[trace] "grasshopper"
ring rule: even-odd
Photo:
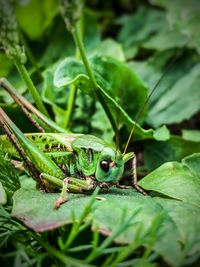
[[[6,90],[40,132],[40,133],[23,134],[20,130],[7,115],[1,107],[0,110],[0,125],[6,135],[0,136],[0,141],[5,149],[10,155],[22,159],[25,167],[36,181],[40,189],[46,192],[51,192],[61,187],[61,192],[60,196],[55,203],[55,208],[59,208],[61,204],[68,200],[68,192],[81,192],[92,191],[98,186],[101,188],[108,188],[111,186],[127,189],[127,186],[118,184],[123,175],[124,170],[124,166],[127,161],[132,160],[132,186],[139,192],[146,195],[143,189],[137,185],[136,160],[135,154],[132,152],[124,154],[107,144],[102,140],[94,136],[85,134],[72,134],[59,127],[52,121],[46,117],[41,113],[21,95],[17,94],[8,81],[2,78],[0,81],[0,87]],[[47,129],[47,134],[44,130]]]

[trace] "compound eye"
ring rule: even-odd
[[[100,165],[101,169],[105,172],[108,172],[110,167],[110,165],[109,167],[110,162],[106,160],[102,160],[100,163]]]

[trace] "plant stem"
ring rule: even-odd
[[[95,94],[97,98],[102,105],[106,113],[115,132],[117,132],[117,127],[113,117],[104,99],[99,91],[97,82],[96,81],[94,74],[89,64],[86,54],[83,42],[80,34],[79,23],[76,23],[72,30],[72,34],[77,47],[78,47],[82,60],[85,66],[85,68],[89,77]]]
[[[29,235],[37,241],[50,255],[52,255],[59,260],[64,263],[65,266],[83,267],[94,267],[94,265],[87,264],[82,262],[82,261],[71,257],[62,253],[53,247],[48,244],[48,243],[43,240],[45,239],[41,237],[37,234],[32,232],[29,232]]]
[[[75,100],[77,91],[77,87],[76,86],[72,84],[70,88],[70,94],[67,107],[67,111],[66,111],[64,120],[63,124],[63,128],[69,128],[69,124],[71,119],[72,114],[74,105],[75,104]]]
[[[67,109],[64,120],[64,124],[63,127],[65,128],[69,128],[69,124],[71,119],[72,114],[75,102],[76,95],[77,91],[77,88],[73,83],[70,88],[70,94],[68,102]],[[84,22],[83,13],[82,15],[79,22],[78,21],[79,25],[80,34],[81,38],[82,38],[84,30]],[[76,47],[76,58],[79,59],[80,59],[80,55],[78,47]]]
[[[49,115],[44,105],[41,100],[40,96],[32,81],[26,68],[24,64],[21,63],[17,60],[15,60],[15,64],[18,71],[21,77],[24,81],[35,102],[36,105],[39,110],[48,117],[49,117]]]
[[[86,54],[84,46],[82,39],[82,37],[80,35],[80,31],[79,27],[81,26],[77,22],[72,31],[73,37],[75,41],[76,45],[78,48],[82,59],[84,64],[89,77],[94,90],[97,91],[98,87],[98,85],[94,76],[94,74],[89,64]]]

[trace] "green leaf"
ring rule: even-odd
[[[44,79],[42,96],[45,101],[46,102],[53,106],[58,106],[61,108],[66,109],[67,103],[69,96],[69,88],[56,88],[53,83],[53,75],[56,69],[59,64],[59,62],[57,62],[50,67],[45,70],[42,74]]]
[[[143,6],[140,6],[137,13],[133,15],[125,15],[118,19],[117,23],[122,26],[120,32],[119,30],[118,39],[123,45],[123,46],[125,53],[126,58],[132,58],[136,55],[138,51],[137,47],[154,35],[163,28],[166,22],[165,19],[164,12],[159,10],[147,8]]]
[[[200,4],[198,0],[177,0],[174,2],[170,1],[158,0],[152,0],[152,3],[159,5],[166,8],[168,12],[167,16],[169,22],[174,29],[178,30],[187,37],[188,41],[188,46],[192,47],[197,49],[198,53],[200,53],[200,39],[199,41],[200,30],[198,26],[200,22]]]
[[[165,94],[159,102],[155,104],[154,109],[150,110],[149,116],[150,118],[154,117],[155,112],[156,114],[156,122],[159,126],[162,123],[178,123],[184,120],[189,118],[200,110],[200,91],[198,85],[200,81],[200,64],[196,64],[189,72],[189,73],[177,81],[171,89],[167,92]],[[192,103],[192,105],[188,105],[188,103]]]
[[[169,29],[169,28],[168,24],[163,30],[159,32],[155,35],[150,38],[145,42],[142,45],[143,48],[148,49],[161,50],[165,50],[175,48],[181,48],[185,46],[186,46],[188,38],[180,33],[180,32],[175,30]]]
[[[71,34],[67,31],[65,25],[61,19],[56,21],[48,31],[47,36],[45,36],[45,42],[46,48],[40,60],[40,64],[47,66],[48,69],[52,69],[53,65],[57,63],[62,59],[68,56],[74,56],[76,52],[76,48]],[[97,18],[91,15],[92,14],[87,14],[84,19],[84,41],[86,50],[88,54],[92,54],[96,50],[101,47],[100,36],[100,31],[97,22]]]
[[[140,109],[146,98],[146,88],[129,67],[125,64],[110,57],[91,57],[89,60],[95,74],[95,77],[99,86],[98,88],[109,107],[114,117],[121,124],[125,124],[130,131],[135,123],[128,114],[129,114],[133,117]],[[59,65],[55,73],[54,80],[55,86],[60,87],[74,84],[85,93],[95,98],[91,84],[82,63],[72,58],[67,58]],[[153,130],[144,130],[138,124],[134,134],[135,139],[139,139],[152,138]],[[133,99],[134,103],[129,99]]]
[[[124,108],[128,112],[133,114],[132,117],[137,112],[146,98],[147,89],[142,82],[135,74],[126,64],[119,61],[113,58],[105,56],[95,56],[90,58],[90,63],[93,69],[98,83],[101,88],[110,96],[119,102]],[[71,58],[67,58],[59,65],[56,71],[54,79],[54,84],[59,87],[60,87],[73,82],[78,82],[78,79],[81,78],[84,84],[83,89],[84,92],[89,93],[93,95],[91,86],[89,86],[87,77],[85,69],[83,64],[79,61]],[[130,103],[130,96],[134,99],[134,103]]]
[[[116,233],[118,228],[122,226],[127,220],[131,219],[128,225],[115,237],[115,241],[123,244],[132,243],[134,239],[140,245],[144,245],[151,248],[161,255],[170,263],[178,262],[181,258],[181,253],[178,241],[178,234],[177,229],[174,223],[161,206],[152,198],[143,196],[131,190],[110,189],[109,194],[100,194],[102,201],[95,200],[94,205],[91,209],[91,213],[85,218],[85,221],[91,220],[92,225],[92,229],[96,229],[106,235],[110,235],[115,232]],[[53,204],[60,194],[42,193],[35,190],[19,189],[14,196],[14,204],[12,212],[13,216],[22,221],[29,227],[36,231],[41,232],[57,228],[58,227],[73,222],[74,214],[77,221],[90,201],[90,196],[77,194],[71,194],[68,202],[64,204],[57,210],[53,210]],[[170,241],[170,246],[167,245]]]
[[[101,44],[101,33],[98,21],[98,16],[97,18],[96,14],[91,13],[86,10],[82,11],[84,12],[83,17],[84,15],[84,29],[83,40],[86,51],[88,55],[90,55],[92,54],[94,50],[98,49],[98,48]]]
[[[42,96],[44,101],[52,106],[55,117],[56,123],[61,126],[63,125],[63,121],[65,117],[65,113],[67,109],[67,105],[69,97],[70,91],[70,86],[61,87],[59,88],[54,86],[53,81],[54,73],[59,63],[59,61],[53,65],[45,70],[43,73],[44,82],[43,85],[44,86]],[[99,127],[99,129],[96,128],[94,119],[92,118],[97,115],[94,111],[94,104],[91,97],[87,95],[85,95],[79,90],[76,95],[76,101],[73,113],[73,116],[70,124],[73,132],[88,133],[92,126],[94,120],[94,130],[90,131],[93,135],[95,132],[100,138],[103,133]],[[105,119],[108,119],[102,111],[100,115],[104,115]],[[108,129],[110,126],[108,122]],[[97,124],[99,120],[100,121],[98,117]]]
[[[190,157],[187,161],[187,157],[181,163],[175,162],[169,162],[164,164],[148,175],[139,181],[139,185],[143,187],[147,190],[150,190],[158,192],[170,197],[192,204],[200,208],[200,196],[199,192],[200,188],[200,176],[196,174],[199,169],[199,162],[200,156],[197,154]]]
[[[171,200],[167,199],[157,198],[158,203],[162,205],[162,206],[167,212],[173,220],[175,222],[180,234],[180,242],[185,245],[184,252],[185,250],[185,258],[182,262],[182,266],[187,264],[191,265],[193,261],[194,261],[199,257],[200,249],[200,215],[199,217],[200,212],[200,208],[190,204],[178,201]]]
[[[189,155],[194,153],[198,153],[200,150],[200,142],[184,140],[184,139],[178,136],[171,136],[171,138],[165,142],[160,142],[153,140],[148,140],[148,142],[145,142],[144,147],[144,155],[145,165],[149,171],[150,171],[158,167],[164,163],[170,161],[180,161],[185,157]]]
[[[39,0],[31,0],[29,1],[17,1],[16,9],[16,13],[20,28],[23,30],[30,39],[35,40],[41,38],[44,33],[44,32],[51,24],[54,18],[58,13],[58,5],[56,0],[50,0],[52,1],[46,0],[41,1]]]
[[[55,70],[61,59],[67,56],[71,56],[75,55],[75,45],[72,37],[66,30],[62,22],[58,20],[58,22],[52,27],[50,32],[48,35],[49,37],[47,47],[40,61],[41,64],[47,65],[47,67],[42,74],[44,79],[42,95],[44,101],[52,106],[56,121],[59,125],[63,125],[63,121],[65,117],[66,110],[70,92],[70,86],[63,88],[58,88],[53,85],[53,79]],[[89,96],[84,96],[79,90],[76,95],[76,105],[75,105],[72,119],[70,125],[75,132],[88,133],[88,129],[91,129],[90,121],[89,117],[93,116],[93,105]],[[100,48],[100,31],[97,22],[97,18],[91,14],[87,14],[84,20],[84,24],[85,28],[84,33],[84,40],[86,44],[85,46],[88,53],[93,54],[96,48],[96,54],[98,50],[96,47]],[[104,132],[100,131],[99,136]],[[117,43],[115,47],[119,46]],[[85,123],[87,120],[87,124]]]
[[[192,172],[199,177],[200,177],[200,153],[197,153],[193,154],[189,156],[184,158],[183,161],[184,165],[186,165],[191,171]]]
[[[99,56],[108,56],[116,59],[123,62],[125,61],[125,57],[123,49],[121,44],[110,38],[107,38],[99,44],[97,48],[93,51],[93,54]]]
[[[186,119],[190,118],[200,110],[200,92],[198,85],[200,78],[200,66],[198,57],[192,52],[190,58],[183,55],[179,57],[168,72],[151,98],[149,102],[149,111],[147,119],[147,123],[155,127],[158,127],[165,124],[179,123]],[[168,64],[176,55],[171,51],[167,51],[165,52],[159,53],[145,62],[137,62],[131,63],[131,65],[139,76],[149,85],[150,91],[152,90],[159,79],[163,74]],[[188,103],[192,103],[192,105],[188,105]]]
[[[14,192],[20,188],[19,174],[17,170],[16,170],[11,162],[11,161],[6,155],[7,152],[6,147],[6,142],[4,147],[3,142],[4,141],[0,141],[0,188],[0,203],[3,204],[7,203],[8,202],[9,204],[13,201],[11,200]]]
[[[96,112],[94,114],[91,118],[92,135],[93,134],[101,138],[107,142],[109,144],[113,144],[114,132],[110,123],[107,116],[106,116],[105,112],[100,104],[101,103],[96,102],[95,104],[96,108]]]
[[[6,55],[1,52],[0,53],[0,77],[4,77],[8,76],[8,75],[13,67],[13,65],[12,61],[9,60],[6,56]]]
[[[6,204],[7,200],[7,196],[5,191],[1,182],[0,183],[0,205],[2,205]]]
[[[186,140],[191,141],[200,142],[200,131],[198,130],[188,130],[184,129],[183,131],[182,129],[182,138]]]
[[[45,70],[50,69],[54,66],[53,65],[57,63],[58,61],[67,56],[73,56],[75,53],[75,46],[73,40],[71,36],[66,30],[62,22],[63,21],[58,21],[57,23],[52,25],[51,29],[48,32],[48,34],[45,40],[46,47],[45,50],[42,55],[39,62],[40,64],[46,66]]]
[[[160,140],[164,141],[169,139],[170,137],[170,133],[166,126],[163,126],[159,128],[154,131],[154,138],[159,141]]]

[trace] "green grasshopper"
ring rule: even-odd
[[[18,94],[6,80],[2,78],[0,81],[0,87],[6,90],[22,110],[41,133],[23,134],[17,126],[11,121],[2,108],[0,108],[0,124],[6,135],[0,136],[0,141],[5,149],[10,155],[22,159],[25,167],[36,181],[40,189],[48,192],[52,192],[58,188],[62,188],[60,196],[55,204],[55,208],[61,207],[59,206],[68,200],[68,192],[81,192],[92,191],[98,186],[101,188],[107,188],[114,186],[121,188],[127,188],[127,186],[120,185],[119,182],[123,175],[125,163],[132,159],[132,185],[136,190],[145,195],[147,194],[137,185],[136,162],[136,158],[134,152],[128,153],[123,155],[120,151],[113,148],[100,139],[92,135],[80,134],[72,134],[59,127],[52,121],[46,117],[41,113],[30,103],[22,96]],[[49,133],[45,134],[45,128]]]

